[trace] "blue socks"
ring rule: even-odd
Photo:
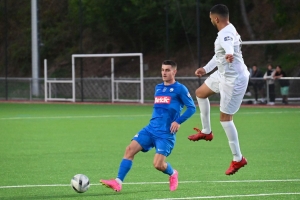
[[[131,168],[132,166],[132,160],[124,159],[123,158],[120,164],[119,170],[117,178],[118,178],[123,182],[124,179],[127,174]]]
[[[132,166],[132,160],[125,159],[121,159],[123,160],[121,161],[119,169],[117,178],[121,180],[123,183],[123,181],[125,178],[125,177],[130,170]],[[167,174],[171,176],[174,172],[174,171],[172,167],[169,163],[167,163],[167,167],[165,171],[162,172],[165,174]]]
[[[174,171],[172,167],[169,163],[167,163],[167,167],[165,171],[163,171],[163,173],[167,174],[171,176],[172,175]]]

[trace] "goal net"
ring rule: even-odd
[[[44,87],[45,101],[70,101],[75,102],[80,95],[79,93],[81,90],[81,96],[85,95],[84,99],[89,101],[92,100],[118,102],[133,102],[144,103],[144,83],[143,60],[143,53],[117,53],[115,54],[73,54],[72,57],[71,78],[48,78],[47,59],[44,60]],[[87,77],[81,79],[81,82],[76,76],[76,58],[110,58],[110,77],[103,77],[99,78]],[[133,75],[133,70],[136,77],[115,77],[116,66],[115,65],[115,58],[127,57],[127,59],[134,60],[133,57],[139,57],[139,67],[136,61],[132,64],[129,65],[135,68],[128,73]],[[83,85],[87,85],[83,91]]]
[[[110,83],[111,90],[110,88],[111,94],[111,102],[138,102],[143,104],[144,102],[144,84],[143,79],[144,81],[143,62],[143,54],[141,53],[118,53],[116,54],[73,54],[72,57],[72,79],[75,80],[75,74],[76,58],[111,58],[111,85]],[[139,77],[137,78],[115,78],[115,58],[117,58],[118,57],[138,57],[139,59]],[[133,84],[140,86],[135,88],[139,89],[139,91],[135,92],[138,94],[136,98],[133,97],[129,98],[125,98],[128,97],[126,94],[122,96],[121,94],[120,96],[120,89],[127,86]],[[75,84],[72,85],[73,96],[75,97]]]

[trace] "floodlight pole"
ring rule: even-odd
[[[197,25],[197,50],[198,64],[197,68],[200,68],[201,66],[200,48],[200,8],[199,10],[200,4],[200,0],[195,0],[197,1],[196,8]],[[201,78],[198,79],[198,84],[201,85]]]
[[[168,0],[165,0],[166,4],[165,6],[166,18],[166,48],[165,46],[166,50],[165,48],[166,54],[166,58],[168,61],[169,57],[169,22],[168,15],[169,15],[168,11],[169,7],[168,9],[169,5],[167,4],[169,4]]]
[[[38,97],[39,93],[38,80],[39,76],[38,49],[38,29],[37,22],[38,24],[37,15],[37,0],[31,0],[31,18],[32,36],[32,94]]]
[[[4,2],[4,6],[5,22],[5,50],[4,55],[5,53],[4,57],[5,57],[4,61],[5,71],[5,96],[7,101],[8,99],[8,79],[7,81],[8,73],[8,24],[7,7],[7,0],[5,0]]]
[[[197,49],[198,63],[198,67],[199,69],[201,64],[200,61],[201,63],[200,52],[200,22],[199,5],[200,7],[199,2],[201,0],[197,0],[197,5],[196,3],[197,8],[196,9],[197,25]]]
[[[84,53],[83,52],[82,39],[83,23],[83,15],[82,4],[82,0],[79,0],[79,13],[80,29],[80,54]],[[83,75],[83,61],[81,57],[80,59],[80,70],[81,86],[81,100],[83,103],[84,99],[84,92]]]

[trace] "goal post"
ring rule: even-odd
[[[97,58],[105,57],[107,58],[111,58],[111,96],[112,102],[117,102],[115,101],[124,102],[138,102],[142,104],[144,103],[144,85],[143,78],[144,80],[143,67],[143,54],[141,53],[117,53],[115,54],[73,54],[72,57],[72,79],[75,80],[75,59],[78,58],[88,58],[92,57]],[[115,80],[115,76],[114,69],[115,69],[114,62],[114,58],[117,57],[139,57],[140,62],[139,70],[140,68],[140,75],[139,80],[135,80],[121,79]],[[140,98],[135,100],[133,99],[120,99],[118,93],[118,84],[120,83],[128,83],[139,84],[140,86]],[[75,95],[75,85],[74,83],[72,87],[73,93],[74,97]],[[116,86],[116,91],[115,89]]]
[[[47,59],[44,59],[44,98],[45,102],[50,101],[68,101],[75,102],[75,90],[72,91],[72,98],[52,98],[52,84],[58,83],[65,84],[72,84],[73,89],[75,85],[75,74],[72,70],[72,79],[70,80],[50,80],[49,81],[48,76]]]

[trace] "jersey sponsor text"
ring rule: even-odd
[[[155,98],[155,102],[153,103],[158,104],[170,104],[171,100],[171,97],[169,96],[156,96]]]

